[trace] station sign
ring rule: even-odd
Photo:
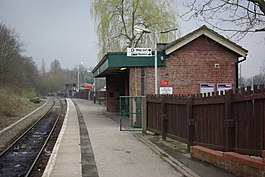
[[[203,93],[209,94],[207,93],[211,94],[209,96],[213,95],[212,94],[213,91],[214,93],[214,88],[215,84],[209,83],[201,83],[200,86],[200,93],[205,94]]]
[[[217,90],[220,96],[220,94],[222,90],[225,94],[225,91],[232,89],[232,84],[230,83],[218,83],[217,86]]]
[[[147,57],[152,56],[152,49],[150,48],[127,48],[127,56],[134,57],[139,57],[137,56],[141,57],[139,56],[143,57]]]
[[[173,94],[173,88],[171,87],[160,87],[160,94]]]

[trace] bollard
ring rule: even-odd
[[[167,114],[162,114],[162,140],[165,141],[166,141],[167,126]]]

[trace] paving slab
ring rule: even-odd
[[[44,177],[71,176],[80,177],[78,176],[109,177],[154,177],[197,176],[234,176],[234,175],[204,163],[196,161],[190,158],[185,146],[181,143],[174,140],[160,141],[161,138],[151,135],[125,131],[120,131],[119,122],[119,117],[117,113],[106,112],[105,106],[98,105],[88,100],[74,99],[76,107],[71,99],[67,99],[68,107],[65,120],[62,127],[60,134],[47,166],[43,175]],[[84,135],[84,129],[88,132]],[[86,141],[82,143],[84,137]]]
[[[89,136],[93,150],[97,168],[100,177],[143,177],[173,177],[183,176],[183,174],[165,161],[153,151],[149,147],[143,143],[130,132],[122,131],[119,130],[119,124],[108,117],[104,114],[105,110],[105,107],[93,104],[92,102],[85,100],[75,99],[75,101],[79,107],[81,111],[87,127]]]
[[[67,99],[67,111],[65,119],[59,136],[46,168],[43,175],[45,177],[63,177],[61,176],[68,177],[82,177],[81,166],[81,159],[80,140],[79,125],[77,116],[76,109],[71,99]]]

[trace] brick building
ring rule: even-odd
[[[244,61],[248,51],[235,43],[229,40],[203,25],[202,27],[171,43],[159,46],[158,57],[158,91],[165,94],[164,89],[168,89],[170,93],[177,94],[196,94],[208,91],[216,91],[224,89],[234,89],[238,87],[238,63]],[[107,111],[119,111],[119,96],[136,96],[150,94],[154,94],[154,57],[129,57],[124,53],[108,53],[98,64],[93,71],[95,77],[106,77],[107,97]]]

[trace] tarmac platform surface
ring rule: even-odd
[[[67,99],[68,108],[62,129],[44,173],[43,176],[60,177],[58,176],[71,177],[85,176],[92,177],[158,177],[203,176],[216,174],[213,176],[234,176],[215,167],[206,167],[197,162],[189,162],[186,157],[183,163],[158,147],[159,143],[150,141],[150,136],[144,135],[139,132],[120,131],[119,122],[119,118],[117,114],[107,113],[104,106],[99,105],[87,100],[75,99]],[[197,169],[195,173],[191,168]],[[207,173],[210,169],[211,174]],[[197,173],[198,169],[200,174]]]

